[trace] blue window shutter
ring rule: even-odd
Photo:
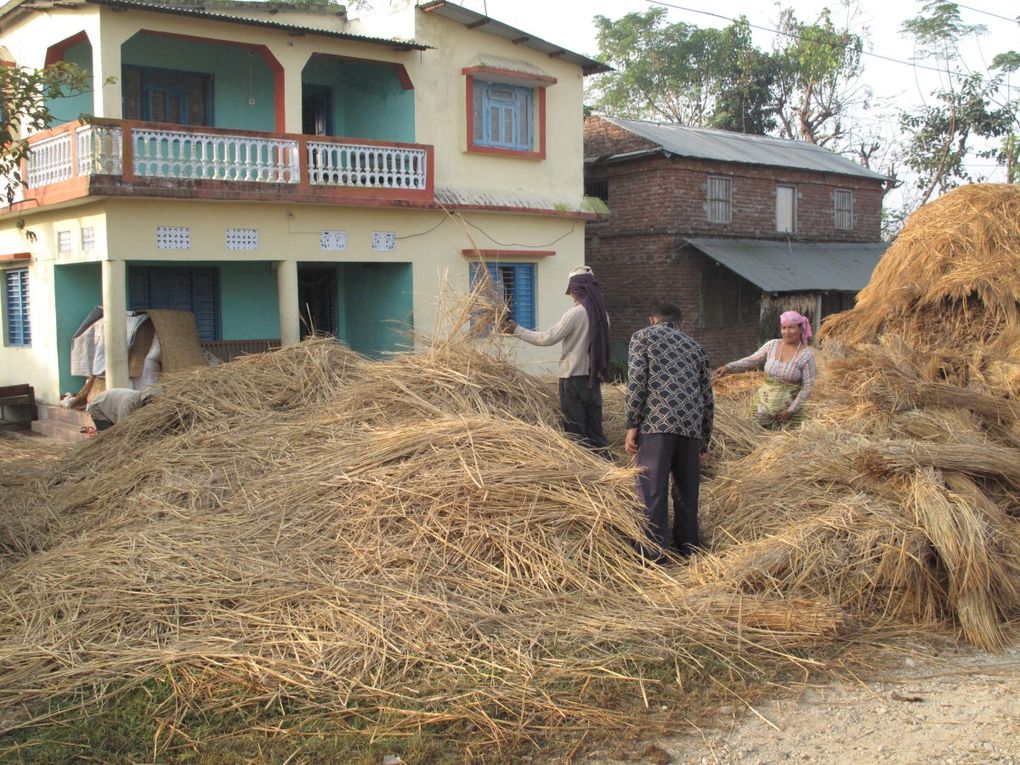
[[[472,84],[472,91],[473,139],[474,143],[479,144],[485,143],[484,137],[486,134],[484,125],[486,109],[486,90],[485,83],[474,80]]]
[[[531,151],[534,147],[534,89],[498,83],[480,82],[475,80],[472,87],[473,102],[474,144],[523,151]]]
[[[219,338],[219,316],[218,307],[219,303],[217,269],[211,268],[195,268],[193,272],[191,285],[192,293],[192,310],[195,315],[199,336],[203,340],[213,340]]]
[[[516,132],[514,143],[516,147],[525,150],[531,150],[533,146],[532,133],[533,129],[532,108],[533,90],[524,88],[515,88]]]
[[[536,325],[535,268],[534,264],[520,264],[512,267],[514,271],[514,321],[528,329],[534,329]]]
[[[509,317],[525,328],[534,329],[536,325],[535,270],[534,264],[522,264],[508,265],[487,263],[486,266],[498,297],[506,302],[509,308]],[[471,262],[469,270],[472,286],[476,285],[479,277],[479,264]]]
[[[130,266],[128,270],[128,306],[129,310],[161,309],[186,310],[194,314],[199,337],[203,341],[220,339],[219,294],[219,271],[215,267]]]
[[[30,302],[28,269],[12,269],[5,272],[5,280],[7,332],[7,343],[12,346],[31,346]]]

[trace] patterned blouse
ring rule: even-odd
[[[813,350],[808,346],[801,347],[788,362],[780,362],[779,355],[783,340],[775,339],[767,342],[753,354],[725,365],[726,369],[733,372],[762,368],[767,375],[787,383],[801,385],[800,391],[789,407],[790,415],[795,414],[809,398],[814,386],[816,375],[816,368]]]

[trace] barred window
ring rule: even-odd
[[[853,228],[853,194],[852,190],[844,189],[838,189],[834,191],[834,224],[836,229],[841,229],[848,230]]]
[[[28,269],[10,269],[5,272],[5,290],[4,299],[7,329],[6,336],[6,343],[11,346],[24,347],[31,346],[31,331],[29,277]]]
[[[721,176],[709,176],[708,180],[707,211],[708,221],[716,223],[731,223],[731,178]]]

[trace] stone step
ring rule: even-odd
[[[41,419],[32,422],[31,427],[32,431],[53,439],[66,442],[78,442],[88,440],[91,436],[80,431],[83,426],[56,419]],[[89,420],[91,426],[91,417]]]
[[[38,407],[38,421],[57,421],[62,422],[79,427],[88,427],[94,424],[91,417],[85,412],[56,405],[46,405],[40,404]]]

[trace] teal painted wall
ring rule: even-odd
[[[238,263],[234,264],[220,264],[221,330],[223,340],[262,339],[278,339],[280,335],[277,282],[271,263]]]
[[[70,357],[72,336],[86,316],[96,306],[102,304],[102,284],[101,267],[99,263],[54,266],[54,282],[59,383],[61,396],[64,392],[76,392],[81,389],[85,381],[84,377],[72,377],[70,373]]]
[[[93,92],[91,87],[92,65],[92,49],[90,43],[86,41],[77,44],[68,49],[65,54],[64,61],[77,66],[87,75],[88,88],[86,92],[63,98],[51,99],[47,98],[45,102],[53,117],[53,125],[58,125],[77,120],[83,114],[94,114]]]
[[[354,263],[338,265],[339,281],[338,294],[340,303],[341,327],[340,337],[355,351],[371,357],[378,357],[387,352],[408,350],[410,342],[406,332],[413,327],[412,267],[409,263]]]
[[[333,94],[333,134],[339,136],[414,143],[414,90],[403,90],[393,66],[359,62],[352,62],[313,56],[303,70],[302,82],[330,87]]]
[[[275,131],[273,75],[262,56],[239,46],[177,39],[138,33],[122,45],[122,64],[213,74],[213,119],[215,127],[267,131]],[[255,106],[248,104],[249,94],[255,98]]]

